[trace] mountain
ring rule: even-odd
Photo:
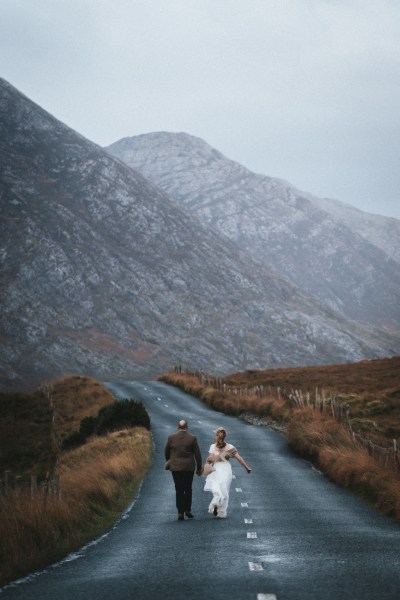
[[[137,172],[44,111],[5,81],[0,79],[0,202],[1,208],[0,289],[2,308],[0,319],[0,385],[21,387],[63,374],[81,372],[105,379],[146,377],[165,371],[175,364],[217,372],[272,366],[341,362],[396,353],[400,347],[399,339],[349,322],[252,259],[232,241],[204,226],[192,213],[179,207],[163,192]]]
[[[257,260],[272,267],[277,274],[284,277],[304,291],[312,294],[348,318],[367,324],[373,324],[396,334],[400,334],[400,221],[366,213],[334,200],[320,199],[298,190],[285,181],[253,173],[238,163],[230,160],[198,138],[182,133],[161,132],[125,138],[111,145],[108,151],[139,171],[182,206],[248,251]]]

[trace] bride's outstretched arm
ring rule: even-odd
[[[240,464],[244,467],[249,475],[252,471],[252,469],[248,466],[244,460],[239,454],[237,451],[234,455],[234,458],[236,458]]]

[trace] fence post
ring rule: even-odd
[[[394,462],[395,470],[397,471],[399,468],[398,449],[397,446],[397,440],[395,439],[393,439],[393,444],[394,458]]]
[[[350,420],[350,410],[347,406],[346,411],[346,416],[347,426],[350,432],[352,432],[352,428]]]
[[[56,490],[57,498],[60,499],[61,497],[61,485],[60,476],[58,475],[56,475]]]
[[[20,494],[20,484],[21,476],[16,476],[15,479],[15,490],[16,496],[19,496]]]
[[[370,455],[375,459],[376,452],[380,453],[379,452],[379,447],[375,445],[372,441],[369,440],[368,443],[370,450]]]
[[[8,486],[9,476],[10,470],[5,470],[4,472],[5,480],[4,478],[5,489],[5,493],[9,492],[8,491]]]
[[[32,475],[31,478],[31,498],[33,499],[34,497],[37,492],[37,477],[36,475]]]
[[[335,419],[336,417],[335,408],[335,404],[334,399],[332,395],[330,395],[331,410],[333,418]]]

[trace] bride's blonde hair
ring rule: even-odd
[[[222,427],[218,427],[215,433],[215,439],[216,447],[219,448],[224,448],[226,444],[225,439],[227,431]]]

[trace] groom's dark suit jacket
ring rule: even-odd
[[[202,459],[201,454],[197,440],[197,438],[186,430],[178,430],[177,432],[169,436],[165,448],[165,458],[170,461],[170,471],[194,471],[202,468]]]

